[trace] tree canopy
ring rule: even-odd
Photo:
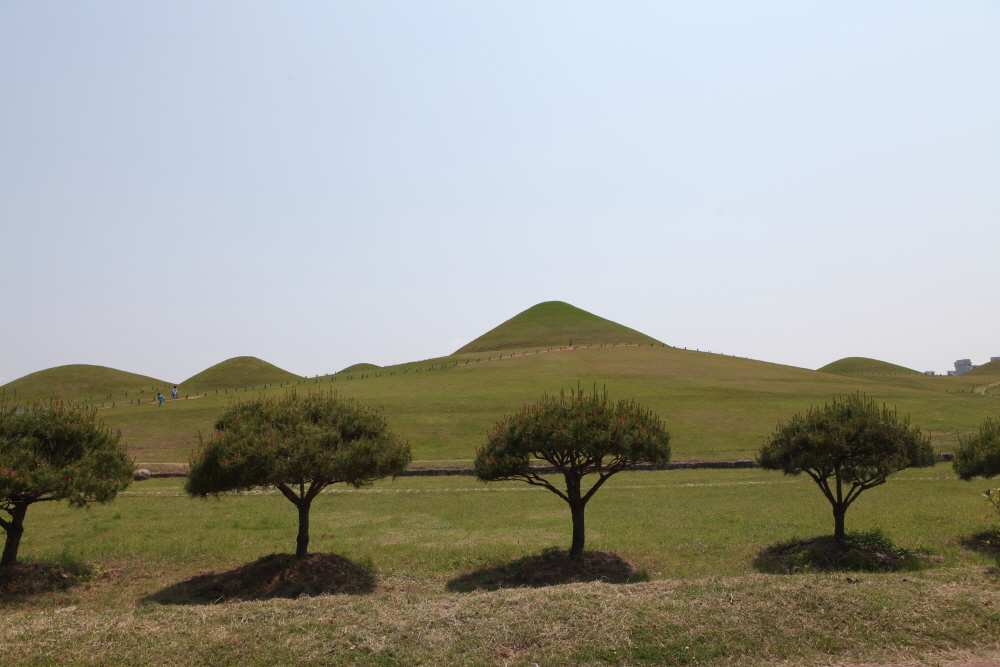
[[[548,489],[570,505],[573,522],[573,538],[570,554],[576,557],[583,555],[585,540],[584,510],[587,503],[610,476],[632,465],[644,462],[664,467],[670,460],[670,436],[657,416],[631,400],[611,401],[606,391],[599,394],[595,389],[592,394],[576,391],[556,397],[544,395],[541,400],[498,422],[476,455],[475,470],[479,479],[485,481],[517,480]],[[537,459],[544,460],[565,478],[565,489],[560,489],[530,464]],[[588,490],[582,487],[582,478],[592,474],[598,476]]]
[[[953,467],[956,473],[963,480],[968,481],[976,477],[990,478],[1000,475],[1000,420],[987,417],[981,425],[978,433],[959,436],[959,444],[954,454]]]
[[[309,538],[309,511],[312,501],[328,485],[342,482],[358,487],[401,473],[411,462],[409,443],[390,431],[385,416],[377,410],[331,392],[313,392],[303,395],[293,391],[278,397],[259,397],[232,403],[216,423],[214,435],[192,454],[185,490],[195,497],[274,486],[300,510],[296,555],[300,559],[307,554]]]
[[[808,474],[817,484],[833,508],[836,540],[843,540],[845,536],[844,518],[848,508],[862,492],[884,483],[890,474],[911,467],[925,467],[934,465],[934,453],[929,439],[917,426],[910,426],[908,417],[899,418],[895,410],[879,405],[872,399],[859,394],[834,399],[821,408],[812,406],[804,415],[798,413],[786,423],[780,424],[758,452],[757,461],[762,468],[782,471],[788,475]]]
[[[96,419],[96,409],[81,410],[64,406],[58,402],[20,407],[4,402],[0,406],[0,509],[6,517],[0,516],[0,525],[6,532],[5,546],[0,561],[0,568],[16,564],[27,508],[38,502],[66,500],[72,507],[84,507],[91,503],[104,503],[110,501],[132,482],[134,463],[120,440],[120,434],[105,427]]]

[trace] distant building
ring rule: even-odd
[[[993,362],[1000,361],[1000,357],[990,357],[990,361]]]
[[[970,359],[962,359],[954,361],[954,365],[955,369],[954,372],[949,372],[949,375],[961,375],[971,370],[977,366],[973,366]]]

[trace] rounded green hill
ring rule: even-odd
[[[841,374],[920,374],[918,371],[880,360],[862,357],[847,357],[831,363],[816,370],[823,372]]]
[[[353,372],[362,372],[376,370],[382,367],[377,365],[369,363],[360,363],[358,364],[354,364],[348,367],[338,371],[338,373]]]
[[[229,359],[213,366],[184,381],[181,385],[186,389],[192,389],[199,390],[262,385],[281,382],[300,380],[301,377],[258,358],[250,356],[243,356]]]
[[[537,304],[522,312],[459,349],[454,354],[468,353],[481,351],[562,346],[608,343],[633,343],[662,344],[657,340],[644,334],[561,301],[550,301]]]
[[[118,395],[128,391],[163,389],[171,383],[150,377],[102,366],[83,364],[74,364],[55,367],[33,373],[3,385],[3,392],[10,398],[16,397],[27,401],[47,398],[70,399],[93,397],[96,401],[100,396],[111,394]]]

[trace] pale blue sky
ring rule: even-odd
[[[868,356],[943,373],[957,357],[980,363],[1000,354],[998,291],[1000,230],[1000,7],[996,2],[401,3],[27,2],[0,1],[0,259],[5,297],[0,344],[0,379],[68,363],[97,363],[177,382],[229,356],[255,355],[302,375],[332,372],[359,361],[385,364],[443,355],[537,301],[561,299],[674,344],[814,368],[843,356]]]

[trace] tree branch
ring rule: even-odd
[[[543,487],[554,493],[568,503],[570,502],[569,497],[559,489],[546,480],[536,475],[520,475],[507,478],[511,481],[523,481],[531,485]]]
[[[585,505],[589,500],[610,476],[620,471],[618,470],[612,470],[609,472],[599,474],[599,478],[583,497],[582,501]]]
[[[279,482],[275,483],[275,487],[279,489],[292,503],[298,506],[302,503],[302,499],[294,493],[295,492],[283,483]]]

